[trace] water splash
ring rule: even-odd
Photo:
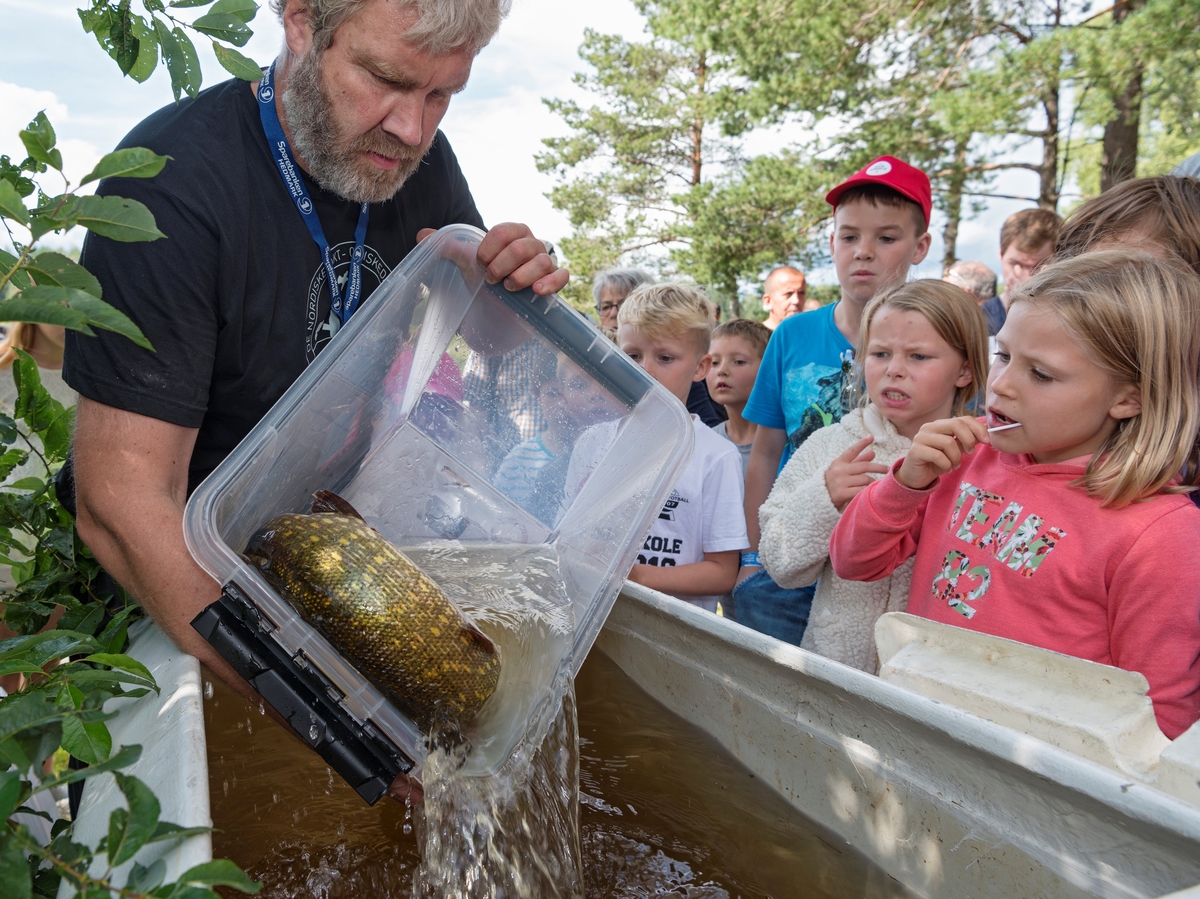
[[[465,774],[457,751],[436,750],[426,761],[424,813],[417,816],[418,832],[424,843],[422,864],[414,874],[412,899],[583,899],[583,871],[579,824],[578,786],[579,782],[578,726],[573,688],[567,684],[558,714],[538,747],[523,744],[497,774],[483,777]]]

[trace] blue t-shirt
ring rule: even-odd
[[[743,411],[743,417],[760,425],[785,431],[788,439],[780,463],[780,471],[792,454],[814,431],[840,420],[844,405],[843,388],[846,377],[852,369],[853,348],[834,322],[835,303],[809,312],[791,316],[781,322],[770,339],[750,397]]]

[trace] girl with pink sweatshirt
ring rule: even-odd
[[[872,582],[915,556],[908,612],[1144,674],[1160,727],[1173,740],[1200,717],[1200,510],[1184,495],[1197,480],[1200,420],[1200,280],[1184,266],[1134,252],[1096,252],[1052,265],[1013,296],[988,381],[986,419],[949,418],[924,425],[892,472],[855,496],[831,536],[832,569],[841,578]]]

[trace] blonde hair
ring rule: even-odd
[[[693,341],[700,355],[707,354],[715,324],[711,303],[700,289],[689,285],[668,282],[642,285],[634,289],[621,306],[618,315],[618,326],[629,325],[637,327],[652,340],[668,337],[684,337]]]
[[[1054,313],[1093,361],[1119,382],[1136,386],[1140,392],[1141,411],[1136,417],[1120,420],[1110,436],[1091,457],[1084,476],[1071,484],[1101,498],[1104,506],[1118,508],[1156,494],[1188,492],[1192,487],[1170,484],[1182,474],[1183,485],[1195,484],[1200,453],[1196,444],[1200,422],[1200,278],[1176,260],[1162,261],[1140,252],[1115,250],[1090,253],[1051,264],[1014,293],[1009,308],[1023,302]]]
[[[939,336],[952,348],[961,354],[967,363],[972,378],[968,384],[956,389],[952,410],[954,416],[967,414],[980,392],[985,388],[988,374],[988,337],[986,320],[974,297],[959,287],[937,279],[923,279],[896,285],[875,296],[864,309],[858,345],[861,353],[865,353],[870,339],[870,329],[874,318],[884,307],[919,314],[929,322]],[[868,399],[865,388],[860,403],[864,406]]]
[[[742,339],[750,345],[759,359],[763,358],[767,344],[771,336],[771,332],[762,322],[741,318],[734,318],[716,326],[711,337],[711,341],[724,337],[733,337]]]

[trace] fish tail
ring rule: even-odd
[[[346,500],[332,491],[320,490],[313,494],[314,499],[311,509],[312,514],[323,513],[333,513],[364,520],[360,513]]]

